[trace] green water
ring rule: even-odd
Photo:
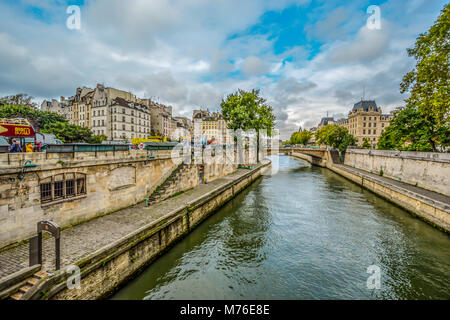
[[[450,299],[450,237],[399,208],[326,169],[311,167],[308,163],[286,156],[280,156],[280,170],[276,175],[263,177],[205,221],[137,277],[114,295],[112,299]],[[371,265],[380,266],[381,289],[367,289],[367,268]]]

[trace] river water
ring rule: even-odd
[[[280,169],[277,174],[261,178],[201,224],[182,240],[114,295],[111,299],[450,299],[450,236],[432,227],[403,210],[327,169],[315,167],[301,160],[286,156],[280,156]],[[368,267],[374,265],[373,270],[379,270],[379,289],[377,289],[377,274],[367,273]]]

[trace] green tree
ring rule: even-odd
[[[407,107],[397,108],[393,119],[391,120],[390,125],[382,134],[378,143],[378,149],[382,149],[387,150],[391,149],[413,151],[436,151],[435,146],[440,145],[444,147],[449,145],[450,141],[450,129],[446,126],[438,126],[435,118],[426,118],[417,106],[409,105],[405,106]]]
[[[337,149],[341,152],[345,151],[349,145],[355,145],[356,139],[349,132],[347,128],[341,126],[335,125],[326,125],[320,129],[315,132],[316,143],[325,145],[330,146]]]
[[[290,140],[290,144],[296,144],[307,145],[312,136],[312,133],[309,131],[305,130],[305,131],[298,132],[294,132],[291,136]]]
[[[369,138],[364,138],[362,146],[362,148],[366,149],[370,149],[371,147],[371,145],[368,139]]]
[[[17,105],[5,104],[0,106],[0,118],[25,118],[29,120],[33,125],[36,130],[38,130],[48,124],[59,122],[67,122],[67,119],[63,116],[56,113],[40,111],[30,106],[24,105]]]
[[[56,122],[49,124],[45,125],[40,131],[44,133],[54,134],[57,138],[66,143],[83,142],[89,142],[92,138],[92,133],[90,129],[86,127],[78,126],[70,124],[66,122]]]
[[[28,106],[34,108],[38,107],[36,103],[32,101],[34,97],[27,95],[29,94],[19,93],[19,94],[2,97],[0,99],[0,105],[5,105],[3,104],[10,105],[17,105]]]
[[[107,140],[107,136],[103,135],[93,135],[89,138],[88,142],[92,144],[100,144],[103,142],[101,141]]]
[[[267,134],[271,137],[274,126],[275,118],[272,107],[269,106],[264,98],[260,97],[260,90],[253,90],[249,92],[239,89],[238,91],[227,96],[221,103],[222,114],[224,119],[227,123],[229,129],[241,129],[245,131],[252,129],[255,129],[257,134],[257,160],[259,163],[259,142],[260,134],[259,130],[267,129]]]
[[[444,7],[435,24],[425,33],[420,35],[417,39],[414,47],[407,50],[408,54],[417,60],[415,69],[405,75],[400,86],[401,93],[410,92],[410,97],[405,101],[410,105],[416,106],[420,115],[425,121],[422,125],[427,127],[428,137],[428,142],[431,146],[432,150],[436,152],[436,142],[444,129],[441,128],[449,126],[449,119],[448,115],[450,106],[449,68],[450,58],[450,5],[448,2]]]

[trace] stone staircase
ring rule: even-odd
[[[191,164],[187,164],[183,163],[177,167],[165,181],[153,192],[149,198],[150,204],[154,204],[164,200],[168,198],[178,192],[184,191],[193,187],[198,184],[198,180],[197,165]]]
[[[32,276],[33,277],[28,278],[25,283],[22,287],[20,287],[18,291],[12,295],[10,297],[11,300],[22,300],[22,298],[32,287],[38,283],[38,281],[39,281],[47,276],[47,273],[44,271],[40,271],[36,273]]]

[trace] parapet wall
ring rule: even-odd
[[[412,152],[396,151],[351,149],[346,151],[344,164],[356,168],[377,174],[381,174],[386,177],[413,185],[418,187],[450,196],[450,153]]]

